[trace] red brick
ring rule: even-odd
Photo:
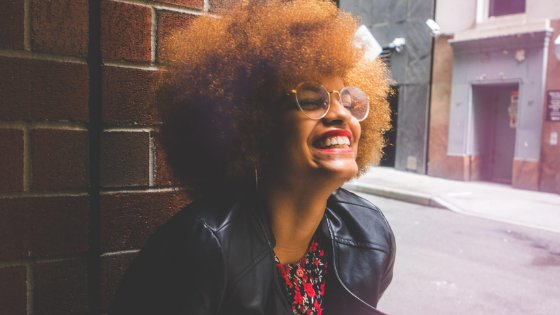
[[[31,132],[32,180],[32,189],[39,190],[54,190],[75,189],[77,188],[86,189],[88,185],[88,133],[84,131],[36,129]]]
[[[27,314],[26,307],[26,299],[27,301],[26,292],[26,267],[22,266],[18,266],[16,267],[9,267],[0,269],[0,314],[5,314],[22,315]]]
[[[183,6],[200,9],[203,9],[204,5],[204,1],[202,0],[155,0],[155,2],[170,4],[174,5]]]
[[[154,167],[155,177],[155,184],[159,186],[176,186],[180,185],[179,181],[173,174],[171,169],[167,163],[166,153],[164,149],[160,138],[161,134],[157,133],[153,133],[155,148],[154,147],[155,155],[155,163]]]
[[[88,26],[89,22],[88,7],[88,0],[52,0],[48,1],[32,1],[32,19],[31,23],[32,29],[32,50],[35,51],[81,56],[86,57],[88,50]]]
[[[101,174],[100,174],[102,186],[107,187],[140,186],[147,186],[149,183],[149,132],[106,132],[102,134],[101,145]]]
[[[124,254],[114,255],[102,257],[101,273],[102,293],[102,310],[106,311],[114,297],[117,288],[123,275],[132,261],[136,257],[136,253],[128,253]]]
[[[5,49],[24,49],[24,0],[12,0],[2,2],[2,8],[0,11],[0,48]]]
[[[119,250],[139,249],[154,231],[187,203],[187,199],[184,193],[179,191],[173,191],[169,192],[143,192],[110,194],[102,195],[101,202],[101,247],[104,252]]]
[[[87,195],[80,197],[28,197],[8,199],[0,199],[0,241],[0,259],[15,259],[27,257],[50,257],[81,253],[87,251],[88,245],[88,220],[89,208]]]
[[[169,48],[171,43],[169,39],[169,35],[171,35],[174,30],[187,27],[196,16],[167,11],[158,11],[158,29],[157,36],[158,40],[157,57],[158,62],[168,61],[170,58],[169,54],[170,54]]]
[[[103,68],[103,107],[104,121],[107,123],[128,123],[151,124],[160,122],[156,105],[155,88],[159,72],[107,66]]]
[[[70,260],[45,263],[40,263],[34,266],[34,301],[33,306],[35,315],[46,314],[88,314],[87,277],[87,267],[85,259],[74,259]]]
[[[4,121],[23,120],[32,120],[36,121],[49,120],[54,121],[58,120],[87,121],[88,117],[88,69],[86,64],[81,64],[27,59],[0,57],[0,89],[1,93],[0,102],[0,116]]]
[[[152,12],[150,8],[142,6],[104,0],[101,4],[101,48],[103,59],[135,61],[151,61],[151,34]]]
[[[7,129],[0,129],[0,188],[0,192],[13,192],[22,191],[23,187],[23,132],[19,130]]]

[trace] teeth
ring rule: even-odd
[[[350,145],[350,141],[348,137],[342,136],[335,136],[337,137],[333,137],[325,139],[320,142],[320,146],[323,148],[329,147],[331,146],[346,145]]]

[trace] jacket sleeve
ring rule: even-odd
[[[387,257],[387,261],[383,276],[381,280],[380,289],[378,299],[381,297],[391,282],[393,277],[393,271],[396,253],[396,244],[394,235],[392,230],[387,222],[388,233],[387,237],[388,237],[389,252]]]
[[[193,216],[179,214],[157,231],[149,240],[128,269],[122,280],[108,313],[112,315],[123,314],[214,314],[218,312],[225,281],[221,246],[213,231],[202,222]]]

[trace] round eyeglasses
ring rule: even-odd
[[[360,121],[362,121],[367,118],[369,111],[369,99],[365,93],[360,89],[356,87],[345,87],[338,91],[334,90],[329,92],[325,87],[318,83],[314,82],[301,82],[296,88],[291,91],[295,95],[297,105],[304,115],[309,118],[318,120],[326,116],[330,108],[330,93],[338,94],[338,100],[342,106],[350,112],[353,117]]]

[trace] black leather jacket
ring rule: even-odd
[[[276,271],[273,251],[274,239],[265,211],[255,197],[218,198],[202,200],[193,203],[173,217],[152,236],[124,276],[109,314],[292,314],[291,308]],[[380,297],[391,281],[395,252],[394,236],[385,218],[377,207],[365,200],[343,189],[339,189],[329,197],[325,215],[320,226],[320,231],[331,243],[331,265],[327,279],[324,314],[383,314],[375,308]]]

